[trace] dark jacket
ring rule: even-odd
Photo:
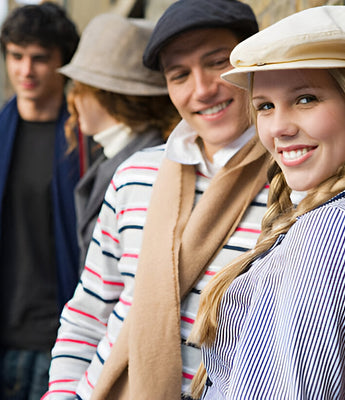
[[[52,192],[54,229],[56,260],[58,275],[58,298],[60,309],[73,294],[76,285],[78,281],[78,261],[79,255],[76,231],[76,219],[73,192],[76,185],[80,177],[78,151],[66,155],[67,144],[65,139],[64,126],[64,122],[68,118],[68,114],[65,101],[63,102],[58,119],[56,129],[54,158],[53,169],[53,178],[51,188]],[[4,192],[9,171],[13,148],[19,117],[17,106],[17,100],[14,96],[4,107],[0,113],[0,227],[2,219]],[[0,230],[0,239],[2,233]]]
[[[164,142],[162,135],[158,130],[150,130],[139,135],[133,136],[133,140],[124,148],[111,159],[107,159],[103,154],[94,162],[81,179],[78,184],[75,191],[75,200],[77,216],[77,227],[80,252],[80,272],[83,268],[86,255],[100,209],[102,205],[104,196],[113,175],[118,166],[130,156],[134,153],[144,148],[159,145]]]

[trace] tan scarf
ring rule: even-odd
[[[265,184],[269,157],[267,153],[255,136],[217,173],[193,210],[195,187],[195,167],[178,163],[164,159],[154,186],[150,205],[147,216],[136,278],[133,304],[94,390],[92,400],[124,399],[129,400],[180,400],[182,370],[180,324],[180,302],[197,282],[209,264],[235,230],[243,215],[253,199]]]

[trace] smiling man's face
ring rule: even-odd
[[[176,38],[164,48],[161,54],[161,62],[166,79],[170,97],[180,114],[198,134],[202,140],[207,157],[211,160],[215,152],[237,139],[249,127],[248,99],[246,91],[233,86],[221,79],[220,75],[230,69],[229,57],[230,53],[238,41],[234,34],[230,30],[223,28],[211,28],[209,29],[198,29],[186,32]]]

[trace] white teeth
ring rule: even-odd
[[[228,106],[229,103],[230,105],[230,101],[226,101],[226,102],[221,103],[215,106],[202,111],[199,111],[198,114],[205,115],[215,114],[216,113],[222,110]]]
[[[284,151],[282,152],[283,156],[286,160],[294,160],[299,158],[306,154],[308,151],[307,147],[302,149],[289,151]]]

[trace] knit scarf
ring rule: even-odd
[[[154,186],[150,205],[144,230],[142,247],[137,270],[133,304],[117,339],[105,364],[93,393],[92,400],[118,399],[135,400],[153,399],[158,400],[181,400],[182,371],[180,321],[180,303],[200,278],[210,263],[233,233],[251,202],[265,184],[269,158],[268,154],[255,136],[216,174],[199,201],[194,208],[195,183],[196,175],[194,166],[180,164],[168,159],[164,159]]]

